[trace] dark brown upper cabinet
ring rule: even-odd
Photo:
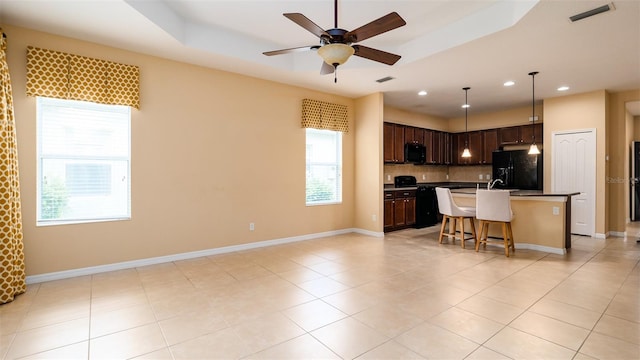
[[[385,163],[404,163],[405,128],[404,125],[389,123],[383,123],[383,159]]]
[[[425,129],[409,126],[405,126],[405,143],[414,143],[424,145],[425,143],[424,137]]]
[[[533,135],[535,129],[536,142],[541,143],[542,141],[542,123],[538,123],[534,125],[526,125],[510,127],[503,128],[499,129],[499,146],[511,145],[515,145],[531,143]]]
[[[492,152],[499,149],[498,138],[498,129],[490,129],[482,131],[483,137],[483,145],[482,164],[492,164]]]

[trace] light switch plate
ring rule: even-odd
[[[558,207],[553,207],[552,211],[553,215],[559,215],[560,211],[560,208]]]

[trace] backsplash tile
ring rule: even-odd
[[[486,176],[492,173],[492,165],[464,166],[428,165],[398,164],[384,164],[384,184],[394,184],[394,176],[407,175],[415,176],[418,183],[427,182],[488,182]],[[479,175],[482,175],[482,180],[479,179]],[[450,177],[447,179],[447,174]]]
[[[492,172],[492,165],[475,165],[471,166],[449,166],[449,181],[462,182],[486,182],[490,179]],[[482,179],[480,179],[479,175],[482,175]],[[487,175],[489,175],[489,179],[487,179]]]

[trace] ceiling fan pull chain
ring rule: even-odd
[[[338,66],[334,64],[334,83],[337,83],[337,70]]]

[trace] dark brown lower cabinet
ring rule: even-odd
[[[384,230],[385,232],[393,230],[395,223],[395,213],[394,209],[395,201],[393,191],[384,191]]]
[[[397,230],[413,226],[416,222],[416,190],[398,190],[396,191],[385,191],[384,210],[384,232]]]

